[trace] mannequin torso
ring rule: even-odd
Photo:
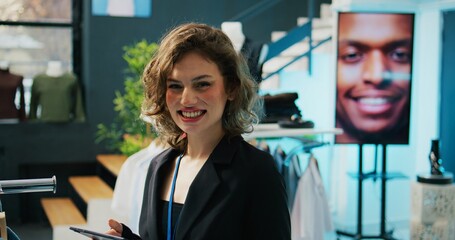
[[[24,91],[22,82],[23,78],[22,76],[11,73],[8,68],[4,69],[0,68],[0,119],[16,119],[25,120],[25,110]],[[19,107],[17,107],[15,102],[17,90],[20,94],[19,99]]]
[[[50,67],[44,74],[39,74],[34,77],[31,91],[29,120],[37,120],[45,122],[66,122],[74,120],[81,122],[85,120],[82,103],[81,92],[76,75],[68,71],[59,71],[59,68],[54,68]]]
[[[245,58],[247,62],[250,72],[253,77],[258,83],[262,81],[262,66],[264,58],[266,52],[267,48],[263,48],[264,44],[257,42],[255,42],[245,36],[241,22],[222,22],[221,27],[222,31],[228,36],[233,44],[234,48],[237,52],[242,54]]]

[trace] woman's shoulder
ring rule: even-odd
[[[247,179],[248,185],[254,185],[255,187],[262,186],[282,186],[282,177],[271,154],[245,141],[242,141],[235,156],[235,160],[233,162],[237,171],[242,172],[241,176],[243,176]]]
[[[250,167],[254,168],[258,170],[263,168],[265,170],[269,170],[275,167],[274,164],[273,157],[267,152],[263,150],[262,150],[248,142],[242,139],[242,140],[239,146],[238,151],[236,155],[238,159],[239,160],[243,162],[246,166],[246,167]]]
[[[249,155],[254,156],[266,158],[272,158],[272,156],[267,152],[248,142],[244,140],[242,140],[240,149],[245,153]]]

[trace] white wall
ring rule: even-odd
[[[442,19],[441,10],[455,9],[455,1],[405,0],[377,0],[373,1],[359,0],[353,1],[342,0],[333,2],[334,20],[333,26],[337,26],[337,12],[342,11],[400,12],[415,13],[415,30],[414,53],[411,105],[410,145],[392,145],[387,147],[387,172],[401,172],[409,178],[403,179],[391,180],[387,182],[387,210],[386,214],[388,227],[392,227],[408,223],[410,215],[410,184],[415,181],[417,174],[429,171],[430,167],[428,158],[431,140],[438,137],[439,121],[439,98],[440,76]],[[299,91],[298,104],[303,113],[305,119],[313,120],[318,128],[330,128],[334,127],[335,99],[335,69],[336,63],[335,52],[313,53],[312,76],[302,71],[283,71],[280,75],[281,79],[279,91],[274,92]],[[319,161],[322,167],[322,173],[329,195],[335,223],[340,228],[348,228],[354,230],[357,222],[357,180],[348,176],[348,173],[358,173],[358,145],[337,145],[331,148],[318,149]],[[380,181],[365,180],[363,191],[363,220],[365,228],[379,231],[380,215],[380,202],[381,186]],[[364,151],[364,173],[374,169],[374,146],[365,146]],[[332,45],[336,42],[336,29],[334,29],[334,37]],[[394,236],[406,239],[410,236]],[[377,159],[381,162],[381,153]],[[382,166],[378,164],[378,171]]]

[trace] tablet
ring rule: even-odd
[[[95,240],[126,240],[125,238],[111,235],[106,234],[93,231],[85,229],[74,227],[70,227],[70,229],[76,232],[86,236]]]

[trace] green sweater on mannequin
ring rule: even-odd
[[[72,73],[67,73],[56,77],[49,76],[45,74],[39,74],[34,79],[31,92],[30,109],[29,119],[31,120],[36,119],[43,122],[65,122],[74,121],[81,122],[85,121],[85,116],[82,103],[81,91],[76,76]]]

